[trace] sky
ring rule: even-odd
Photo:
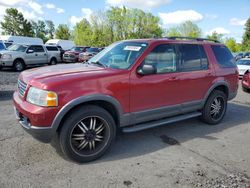
[[[16,8],[23,13],[26,19],[31,20],[52,20],[56,25],[61,24],[68,24],[71,28],[83,18],[89,19],[91,14],[96,11],[102,10],[106,10],[111,6],[125,6],[129,8],[138,8],[151,13],[156,16],[159,16],[161,21],[161,25],[166,29],[179,24],[188,20],[195,22],[202,30],[204,36],[211,34],[214,30],[218,33],[222,34],[226,37],[234,37],[239,42],[241,41],[244,30],[244,25],[247,19],[250,18],[250,0],[211,0],[207,1],[201,0],[50,0],[0,0],[0,19],[2,21],[5,10],[10,7]]]

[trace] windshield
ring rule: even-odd
[[[146,48],[148,45],[147,43],[135,42],[128,42],[124,41],[126,42],[121,42],[115,43],[106,48],[95,56],[90,59],[89,62],[93,62],[93,63],[97,62],[111,68],[118,69],[127,69],[132,65],[134,64],[137,59],[142,53]]]
[[[24,45],[15,44],[8,47],[9,52],[10,51],[14,51],[25,52],[28,46]]]
[[[81,52],[85,50],[85,47],[73,47],[73,49],[72,47],[70,51],[72,51]]]
[[[88,52],[99,52],[99,49],[97,48],[89,48],[85,51]]]
[[[238,65],[250,65],[250,60],[240,60],[235,63]]]

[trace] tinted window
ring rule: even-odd
[[[46,49],[49,51],[58,51],[58,48],[54,46],[46,46]]]
[[[160,45],[153,49],[146,57],[144,61],[145,64],[147,64],[155,66],[157,70],[157,73],[162,73],[175,72],[176,70],[176,53],[174,45],[167,45],[163,44],[165,45]]]
[[[99,49],[97,48],[89,48],[85,51],[90,52],[99,52]]]
[[[228,67],[234,67],[236,66],[234,62],[235,62],[234,58],[230,51],[229,51],[227,47],[218,45],[215,45],[211,46],[211,47],[216,58],[218,64],[223,67],[227,68]]]
[[[30,49],[35,51],[33,52],[44,52],[44,48],[41,46],[30,46],[29,50]]]
[[[7,48],[13,44],[10,42],[6,42],[4,43],[6,47]]]
[[[179,71],[191,71],[200,70],[204,70],[208,68],[208,60],[205,52],[203,46],[194,44],[181,44],[183,45],[178,45],[179,47]]]
[[[2,44],[4,43],[0,43],[0,50],[4,50],[5,48],[6,47]]]

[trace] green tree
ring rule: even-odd
[[[16,9],[14,8],[9,8],[7,9],[6,9],[3,21],[0,22],[1,28],[4,31],[1,33],[8,35],[29,36],[33,36],[34,34],[33,30],[32,29],[32,24],[24,18],[23,14]]]
[[[249,17],[245,25],[245,31],[243,36],[242,47],[244,51],[250,51],[250,19]]]
[[[201,37],[202,33],[201,29],[194,23],[190,21],[187,21],[175,27],[172,27],[167,30],[167,35],[170,36],[177,36],[194,37]]]
[[[220,34],[215,31],[210,35],[207,35],[208,40],[209,39],[216,40],[222,42],[223,40],[223,34]]]
[[[34,32],[34,36],[40,38],[45,42],[48,40],[46,36],[47,34],[46,25],[44,21],[38,20],[37,22],[33,21],[32,22],[32,27]]]
[[[48,39],[53,39],[54,37],[55,30],[55,26],[53,22],[54,21],[48,20],[45,21],[47,27],[47,31],[46,32],[48,35]]]
[[[86,19],[82,19],[79,23],[78,22],[74,28],[74,40],[75,44],[80,45],[92,46],[92,32],[90,24]]]
[[[228,38],[225,40],[225,44],[232,52],[236,52],[241,51],[241,44],[236,43],[236,40],[233,38]]]
[[[61,39],[68,40],[71,38],[71,35],[69,27],[65,24],[59,24],[55,32],[55,35],[57,39]]]

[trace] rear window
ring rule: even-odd
[[[184,71],[182,72],[189,71],[204,70],[208,69],[208,60],[206,54],[202,45],[192,44],[181,44],[183,45],[178,45],[179,49],[179,71]]]
[[[49,51],[58,51],[58,48],[54,46],[46,46],[46,49]]]
[[[228,49],[227,47],[218,45],[215,45],[211,46],[213,52],[216,58],[217,62],[221,67],[228,68],[234,67],[236,66],[234,58],[232,54]]]

